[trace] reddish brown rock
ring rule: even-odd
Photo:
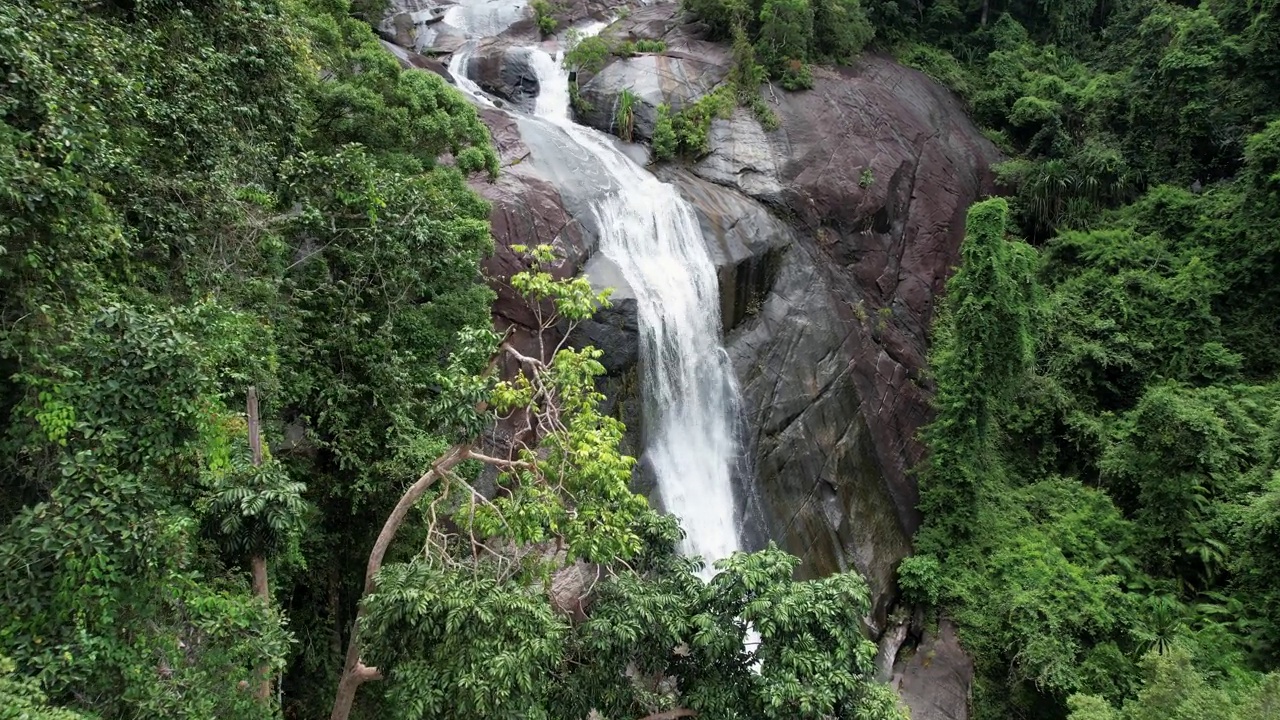
[[[842,370],[857,396],[856,416],[840,419],[860,429],[871,449],[860,466],[878,478],[811,477],[812,483],[882,482],[903,535],[908,537],[919,526],[918,493],[911,471],[923,456],[917,433],[929,417],[930,385],[922,375],[936,299],[957,260],[967,206],[993,190],[992,164],[999,154],[969,120],[954,96],[924,75],[883,58],[866,56],[854,68],[815,69],[815,90],[766,96],[782,123],[777,132],[745,131],[755,120],[741,114],[714,127],[711,153],[695,170],[706,179],[735,187],[783,210],[801,226],[802,258],[792,259],[808,267],[809,305],[817,303],[838,315],[846,334],[836,350],[845,365]],[[840,551],[815,559],[823,572],[841,569]],[[789,507],[792,527],[806,515]],[[822,543],[811,533],[798,544]],[[820,297],[812,297],[814,287],[822,287]]]
[[[533,309],[509,284],[509,278],[526,267],[525,260],[510,248],[514,245],[532,246],[548,243],[558,248],[562,259],[554,274],[566,278],[580,272],[592,249],[594,240],[569,212],[560,192],[555,186],[532,171],[529,163],[532,153],[521,136],[516,117],[497,108],[481,108],[479,112],[481,119],[489,128],[502,168],[497,181],[475,178],[471,186],[492,204],[490,219],[495,246],[493,255],[484,262],[482,268],[498,296],[493,309],[495,324],[500,333],[512,328],[514,343],[524,352],[531,355],[536,348],[533,341],[538,323]],[[548,337],[554,343],[559,337]]]

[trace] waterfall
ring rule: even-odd
[[[529,61],[541,84],[535,114],[557,125],[592,156],[613,180],[615,186],[592,204],[600,235],[598,249],[620,269],[638,301],[645,412],[646,459],[654,473],[665,509],[679,517],[687,535],[682,550],[707,560],[706,576],[713,574],[710,563],[741,549],[733,492],[733,474],[740,452],[735,426],[740,409],[737,383],[721,341],[720,299],[717,277],[693,209],[672,186],[659,180],[620,151],[608,136],[570,121],[568,77],[562,64],[541,49],[532,48]]]
[[[735,376],[721,341],[722,330],[717,276],[692,207],[671,187],[631,160],[611,137],[571,121],[568,77],[560,52],[555,58],[539,47],[531,47],[528,61],[541,86],[532,121],[549,125],[568,137],[569,153],[584,157],[602,177],[599,194],[590,202],[599,232],[599,251],[617,266],[635,294],[639,318],[645,440],[644,459],[655,478],[664,508],[679,518],[686,534],[680,551],[705,559],[704,580],[715,574],[710,564],[742,548],[733,490],[734,474],[741,452],[737,429],[740,401]],[[466,74],[474,39],[452,56],[449,68],[459,87],[487,105],[493,104]],[[585,28],[587,33],[599,32],[602,23]]]

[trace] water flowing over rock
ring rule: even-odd
[[[713,275],[727,358],[741,391],[741,425],[749,450],[733,510],[746,546],[757,547],[770,538],[802,558],[805,577],[857,569],[872,588],[871,635],[887,625],[897,561],[910,552],[910,538],[919,523],[912,467],[923,457],[916,433],[928,419],[931,387],[924,373],[928,331],[943,284],[957,260],[966,207],[994,189],[990,165],[1000,158],[949,92],[916,71],[869,54],[849,68],[815,69],[815,90],[792,93],[763,87],[764,98],[780,119],[780,129],[768,133],[744,109],[712,124],[709,152],[691,167],[657,170],[693,211],[677,232],[701,234]],[[656,352],[642,329],[646,312],[630,282],[636,275],[599,250],[610,225],[638,224],[635,217],[596,202],[601,188],[615,182],[596,152],[585,152],[573,129],[545,121],[548,108],[567,113],[567,88],[527,82],[534,62],[547,64],[536,38],[518,23],[500,39],[479,47],[458,43],[452,68],[464,90],[507,98],[523,115],[479,101],[502,158],[504,173],[496,183],[477,181],[475,187],[494,203],[492,221],[497,250],[485,267],[500,295],[494,314],[499,326],[529,327],[533,314],[502,280],[520,267],[509,245],[554,242],[566,257],[559,274],[586,273],[596,284],[618,287],[615,306],[579,328],[575,341],[605,348],[609,401],[633,430],[654,420],[637,398],[644,358]],[[596,76],[579,75],[582,93],[596,108],[577,119],[608,130],[617,94],[626,86],[638,94],[636,136],[647,136],[656,104],[691,102],[721,82],[729,66],[727,47],[708,45],[671,4],[640,8],[604,31],[615,39],[659,38],[668,43],[665,53],[610,60]],[[896,685],[919,718],[962,718],[971,668],[947,626],[920,646],[937,655],[930,663],[901,658]],[[597,152],[631,155],[635,148],[592,136]],[[636,454],[655,441],[651,430],[627,440]],[[647,189],[654,179],[642,173],[627,180]]]
[[[530,55],[542,86],[536,109],[537,115],[565,131],[577,151],[595,159],[597,193],[590,204],[599,236],[599,250],[625,278],[635,299],[639,321],[641,387],[644,399],[644,451],[641,459],[655,479],[664,507],[682,519],[686,534],[681,547],[686,554],[704,557],[709,564],[741,548],[738,513],[733,492],[733,480],[741,454],[737,429],[738,391],[720,343],[719,283],[694,212],[674,187],[657,179],[616,148],[606,136],[569,121],[568,72],[544,52],[536,50]]]
[[[469,41],[451,59],[450,69],[462,89],[476,98],[486,116],[498,111],[511,120],[493,119],[496,141],[505,158],[530,146],[526,165],[535,176],[523,182],[530,189],[536,176],[550,180],[559,191],[566,211],[592,230],[602,259],[585,268],[589,271],[612,268],[630,290],[613,323],[604,315],[581,330],[590,339],[628,338],[631,327],[638,327],[640,385],[644,402],[641,463],[659,491],[661,505],[685,520],[684,551],[712,562],[741,548],[739,511],[733,493],[733,481],[742,471],[736,383],[720,342],[719,283],[694,212],[674,188],[651,175],[609,137],[571,121],[568,70],[539,47],[528,47],[528,58],[539,85],[533,115],[502,112],[474,79],[476,41]],[[505,197],[505,204],[519,209],[521,200]],[[490,196],[498,195],[494,188],[481,188]],[[563,267],[580,266],[573,257]],[[499,315],[501,323],[514,322]]]

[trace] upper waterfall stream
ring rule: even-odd
[[[562,65],[562,52],[554,57],[540,47],[530,47],[528,63],[537,76],[540,89],[532,119],[560,130],[571,146],[564,150],[583,159],[606,177],[590,203],[599,234],[599,251],[617,266],[633,292],[638,306],[645,433],[644,459],[655,478],[665,509],[680,519],[686,535],[681,551],[705,559],[704,579],[715,574],[710,564],[742,548],[733,489],[734,475],[742,453],[736,429],[741,405],[735,377],[721,342],[720,298],[716,272],[692,207],[670,186],[630,159],[609,136],[571,120],[568,72]],[[485,104],[493,104],[466,74],[474,39],[453,56],[449,68],[459,86]],[[589,33],[601,30],[603,25],[584,28]]]

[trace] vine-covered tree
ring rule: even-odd
[[[982,484],[991,482],[1001,471],[997,455],[998,421],[1007,403],[1030,369],[1034,350],[1033,321],[1036,311],[1035,253],[1027,244],[1008,240],[1009,207],[1003,198],[993,198],[976,204],[968,210],[960,266],[949,281],[935,330],[931,367],[938,386],[935,401],[937,416],[926,432],[930,457],[921,484],[921,508],[928,519],[930,546],[946,548],[947,538],[967,535],[973,531]]]

